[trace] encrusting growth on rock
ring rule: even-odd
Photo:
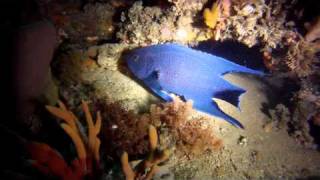
[[[158,144],[158,137],[156,128],[150,124],[149,129],[149,135],[150,151],[148,157],[140,162],[134,169],[130,166],[127,152],[124,152],[121,157],[121,159],[122,169],[126,177],[126,180],[150,180],[158,170],[158,164],[165,161],[169,158],[169,150],[167,149],[158,152],[156,148]]]

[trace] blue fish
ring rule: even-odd
[[[229,83],[229,82],[223,79],[223,75],[230,73],[248,73],[258,75],[263,75],[263,73],[259,71],[253,70],[229,61],[223,58],[189,48],[177,44],[171,43],[169,44],[155,45],[142,48],[136,49],[127,54],[124,58],[130,70],[134,75],[137,78],[154,93],[165,101],[173,101],[169,94],[172,93],[178,95],[186,100],[193,100],[194,108],[198,110],[223,119],[237,127],[243,128],[243,125],[237,120],[223,112],[213,100],[212,98],[216,98],[224,100],[239,108],[239,96],[246,91],[245,90]]]

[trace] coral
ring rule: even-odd
[[[268,68],[276,74],[279,75],[283,73],[288,78],[294,81],[301,89],[291,93],[295,96],[290,101],[290,119],[287,123],[289,133],[301,143],[307,146],[311,146],[313,142],[313,138],[309,135],[310,129],[310,120],[314,121],[317,125],[317,115],[320,109],[319,94],[320,89],[319,86],[319,54],[320,49],[319,42],[315,40],[319,37],[317,33],[319,24],[318,16],[314,22],[307,29],[308,31],[304,38],[298,33],[291,30],[295,26],[293,22],[287,22],[285,26],[279,24],[278,29],[286,28],[288,29],[284,35],[282,41],[279,41],[280,45],[278,50],[266,50],[264,53],[264,61]],[[282,11],[284,2],[279,3],[273,2],[270,10],[287,14],[288,10]],[[270,18],[273,14],[269,14]]]
[[[84,81],[84,80],[83,74],[97,69],[97,66],[92,58],[90,58],[88,51],[81,49],[69,49],[67,53],[61,53],[58,58],[58,60],[54,62],[53,67],[53,71],[54,73],[61,81],[69,86],[71,82],[74,82],[78,84]]]
[[[32,142],[27,144],[27,150],[29,151],[30,155],[33,160],[32,165],[44,174],[48,175],[52,175],[60,179],[65,180],[76,180],[81,179],[84,175],[85,170],[85,166],[83,162],[81,162],[77,159],[72,162],[70,167],[68,164],[59,153],[48,145],[47,144]]]
[[[132,168],[129,163],[128,154],[127,152],[124,152],[121,157],[121,161],[123,173],[125,174],[127,180],[134,180],[134,179],[136,175],[136,174]]]
[[[175,7],[176,7],[178,11],[190,11],[194,13],[195,12],[200,11],[203,7],[205,3],[207,3],[208,0],[169,0],[167,1],[173,3]]]
[[[311,84],[314,82],[310,81],[312,82],[305,81],[307,82],[303,83],[302,89],[299,91],[298,96],[299,99],[302,100],[312,103],[316,108],[320,110],[320,95],[319,90],[318,90],[313,87],[318,87]]]
[[[295,78],[295,81],[298,81],[300,88],[299,90],[292,92],[288,92],[292,94],[290,97],[290,103],[285,105],[281,104],[276,105],[274,109],[268,110],[272,121],[267,122],[264,126],[264,130],[268,133],[272,129],[278,130],[284,128],[288,131],[289,135],[297,140],[298,143],[307,147],[314,147],[315,140],[310,133],[311,127],[312,124],[317,125],[318,123],[318,115],[320,111],[320,96],[319,92],[320,88],[319,83],[319,75],[312,75],[299,79]],[[289,99],[283,98],[287,101]]]
[[[214,29],[217,24],[218,23],[226,18],[230,16],[231,10],[231,0],[219,0],[212,4],[212,6],[211,9],[207,8],[204,9],[203,14],[204,19],[205,23],[209,28]],[[222,28],[224,25],[222,21],[217,28]]]
[[[302,121],[307,122],[305,121],[311,120],[317,125],[319,124],[319,120],[320,106],[320,95],[319,76],[314,76],[315,80],[310,77],[306,79],[302,82],[301,88],[296,94],[296,100],[300,103],[307,103],[308,108],[308,110],[304,112],[308,114],[304,117],[306,118],[300,121]]]
[[[308,121],[311,117],[310,118],[310,114],[314,112],[310,105],[312,105],[309,103],[304,101],[300,101],[295,104],[291,120],[289,123],[289,127],[291,127],[289,130],[290,134],[301,144],[307,147],[312,147],[314,140],[312,136],[310,134],[310,127]]]
[[[290,45],[288,49],[287,55],[285,61],[291,72],[295,73],[299,77],[304,77],[309,76],[317,72],[316,64],[319,60],[316,53],[320,50],[317,46],[313,46],[313,44],[308,43],[302,40],[301,40],[294,44]]]
[[[117,34],[117,37],[122,41],[120,42],[132,43],[144,46],[150,44],[156,44],[166,42],[176,41],[185,44],[207,39],[209,38],[205,31],[193,26],[194,21],[193,18],[195,14],[190,11],[180,11],[175,7],[171,7],[166,9],[162,9],[159,7],[144,7],[142,1],[137,1],[128,11],[121,14],[121,19],[120,30]]]
[[[291,119],[291,115],[289,110],[285,105],[281,104],[277,104],[274,108],[269,110],[270,117],[271,121],[267,122],[263,127],[266,132],[270,132],[272,129],[275,130],[279,130],[283,128],[287,128],[287,124],[289,123]]]
[[[320,38],[320,16],[318,17],[317,17],[315,21],[307,28],[308,30],[307,34],[305,36],[306,41],[311,42],[315,40]]]
[[[313,119],[312,119],[314,124],[318,126],[320,126],[320,113],[318,113],[314,115]]]
[[[166,36],[171,37],[171,30],[174,26],[173,19],[167,19],[161,9],[157,7],[143,7],[142,2],[138,1],[138,2],[134,3],[132,7],[129,9],[127,14],[122,13],[121,18],[122,23],[123,21],[123,26],[117,34],[117,37],[121,39],[122,41],[127,42],[138,44],[143,43],[157,43],[162,40],[158,38],[161,37],[160,30],[163,29],[160,24],[155,21],[156,19],[160,20],[157,22],[164,22],[163,27],[170,30]],[[163,16],[163,18],[159,17]]]
[[[231,11],[231,7],[232,3],[231,0],[221,0],[222,12],[223,17],[227,17],[230,16]]]
[[[72,161],[71,167],[67,165],[67,164],[59,154],[54,150],[46,144],[36,143],[32,143],[27,146],[33,160],[35,160],[34,166],[47,175],[51,174],[61,179],[82,179],[85,177],[90,177],[92,178],[96,176],[97,171],[100,171],[99,163],[100,159],[99,151],[100,147],[100,141],[97,136],[101,128],[101,116],[99,112],[97,112],[95,125],[93,122],[92,116],[89,110],[88,105],[85,101],[82,101],[82,108],[85,114],[88,127],[88,135],[85,135],[84,128],[76,116],[70,111],[66,107],[62,102],[59,102],[59,108],[52,106],[46,106],[47,110],[51,113],[63,121],[60,124],[61,128],[67,133],[73,142],[75,146],[77,153],[77,158]]]
[[[309,76],[302,79],[300,83],[300,89],[296,92],[294,92],[289,107],[290,107],[290,111],[283,109],[286,111],[280,111],[279,106],[277,106],[278,110],[276,109],[275,115],[282,119],[284,119],[277,123],[286,123],[289,134],[293,137],[301,144],[308,147],[313,147],[314,143],[314,138],[310,134],[310,122],[313,122],[314,125],[317,125],[317,116],[320,111],[320,100],[319,87],[320,89],[319,82],[319,76]]]
[[[290,121],[288,121],[288,130],[290,134],[294,137],[302,144],[310,147],[314,143],[312,138],[309,133],[310,131],[310,122],[311,120],[315,122],[314,124],[317,124],[317,115],[320,111],[320,98],[319,94],[320,90],[319,83],[319,58],[317,54],[320,49],[315,43],[306,41],[300,37],[298,41],[294,44],[290,44],[285,52],[285,56],[281,58],[277,58],[279,63],[287,67],[287,69],[283,71],[287,73],[289,78],[295,81],[295,83],[301,88],[295,92],[293,92],[294,96],[291,100],[290,108],[291,110],[291,114]],[[278,67],[281,65],[277,65]]]
[[[288,10],[293,4],[286,5],[284,0],[280,1],[269,1],[269,4],[266,4],[266,1],[262,0],[256,1],[233,1],[229,2],[225,1],[223,3],[226,10],[224,11],[228,13],[228,5],[232,7],[229,14],[225,13],[223,19],[220,19],[214,32],[214,39],[223,41],[229,39],[234,39],[251,47],[255,45],[263,45],[265,49],[275,48],[281,44],[283,40],[291,33],[296,31],[290,29],[287,25],[286,17]]]
[[[127,152],[124,152],[121,157],[122,168],[127,180],[150,180],[158,170],[158,165],[163,162],[167,160],[169,157],[169,150],[165,149],[161,151],[157,151],[158,139],[157,131],[155,127],[151,125],[150,125],[148,129],[150,147],[149,148],[149,153],[146,159],[142,160],[136,167],[135,170],[130,166]]]
[[[265,51],[264,54],[264,62],[269,70],[276,72],[286,72],[297,77],[301,80],[304,78],[318,74],[319,68],[318,66],[319,62],[319,58],[317,54],[320,50],[319,44],[315,42],[307,42],[301,35],[292,33],[286,38],[287,43],[283,43],[284,47],[273,52],[269,52]]]
[[[52,9],[49,14],[51,18],[57,27],[60,37],[62,40],[66,39],[71,42],[76,42],[85,45],[86,43],[91,44],[95,44],[99,40],[104,40],[112,38],[114,31],[113,17],[115,13],[115,8],[109,3],[89,3],[84,6],[82,12],[80,5],[76,6],[70,3],[70,7],[62,7],[67,5],[65,5],[55,2],[57,4],[52,4]]]
[[[89,110],[88,104],[84,101],[82,101],[82,108],[85,114],[86,119],[88,126],[88,135],[85,135],[84,128],[78,119],[72,112],[67,110],[66,106],[61,102],[59,102],[59,108],[51,106],[46,106],[47,110],[54,115],[64,121],[60,125],[70,137],[75,144],[78,155],[79,158],[84,160],[88,157],[90,158],[94,158],[97,163],[100,160],[99,155],[100,141],[97,136],[101,128],[101,115],[98,111],[96,117],[96,122],[94,125],[93,121],[92,116]]]

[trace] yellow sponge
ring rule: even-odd
[[[216,25],[219,17],[220,15],[220,5],[219,1],[217,1],[212,5],[212,9],[206,8],[203,13],[204,19],[205,24],[209,27],[213,29]]]

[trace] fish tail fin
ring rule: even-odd
[[[201,111],[217,117],[221,118],[225,120],[234,126],[240,128],[244,129],[244,127],[239,121],[223,112],[218,106],[216,102],[215,102],[210,99],[209,100],[211,101],[201,101],[201,104],[195,103],[194,106]]]
[[[239,121],[232,117],[227,115],[224,113],[223,114],[219,116],[219,115],[217,116],[222,118],[234,126],[238,128],[244,129],[244,127]],[[222,116],[224,117],[221,117]]]
[[[241,94],[245,93],[246,91],[240,88],[238,88],[234,86],[234,88],[218,92],[214,94],[214,98],[220,99],[226,101],[236,107],[240,110],[240,98]]]

